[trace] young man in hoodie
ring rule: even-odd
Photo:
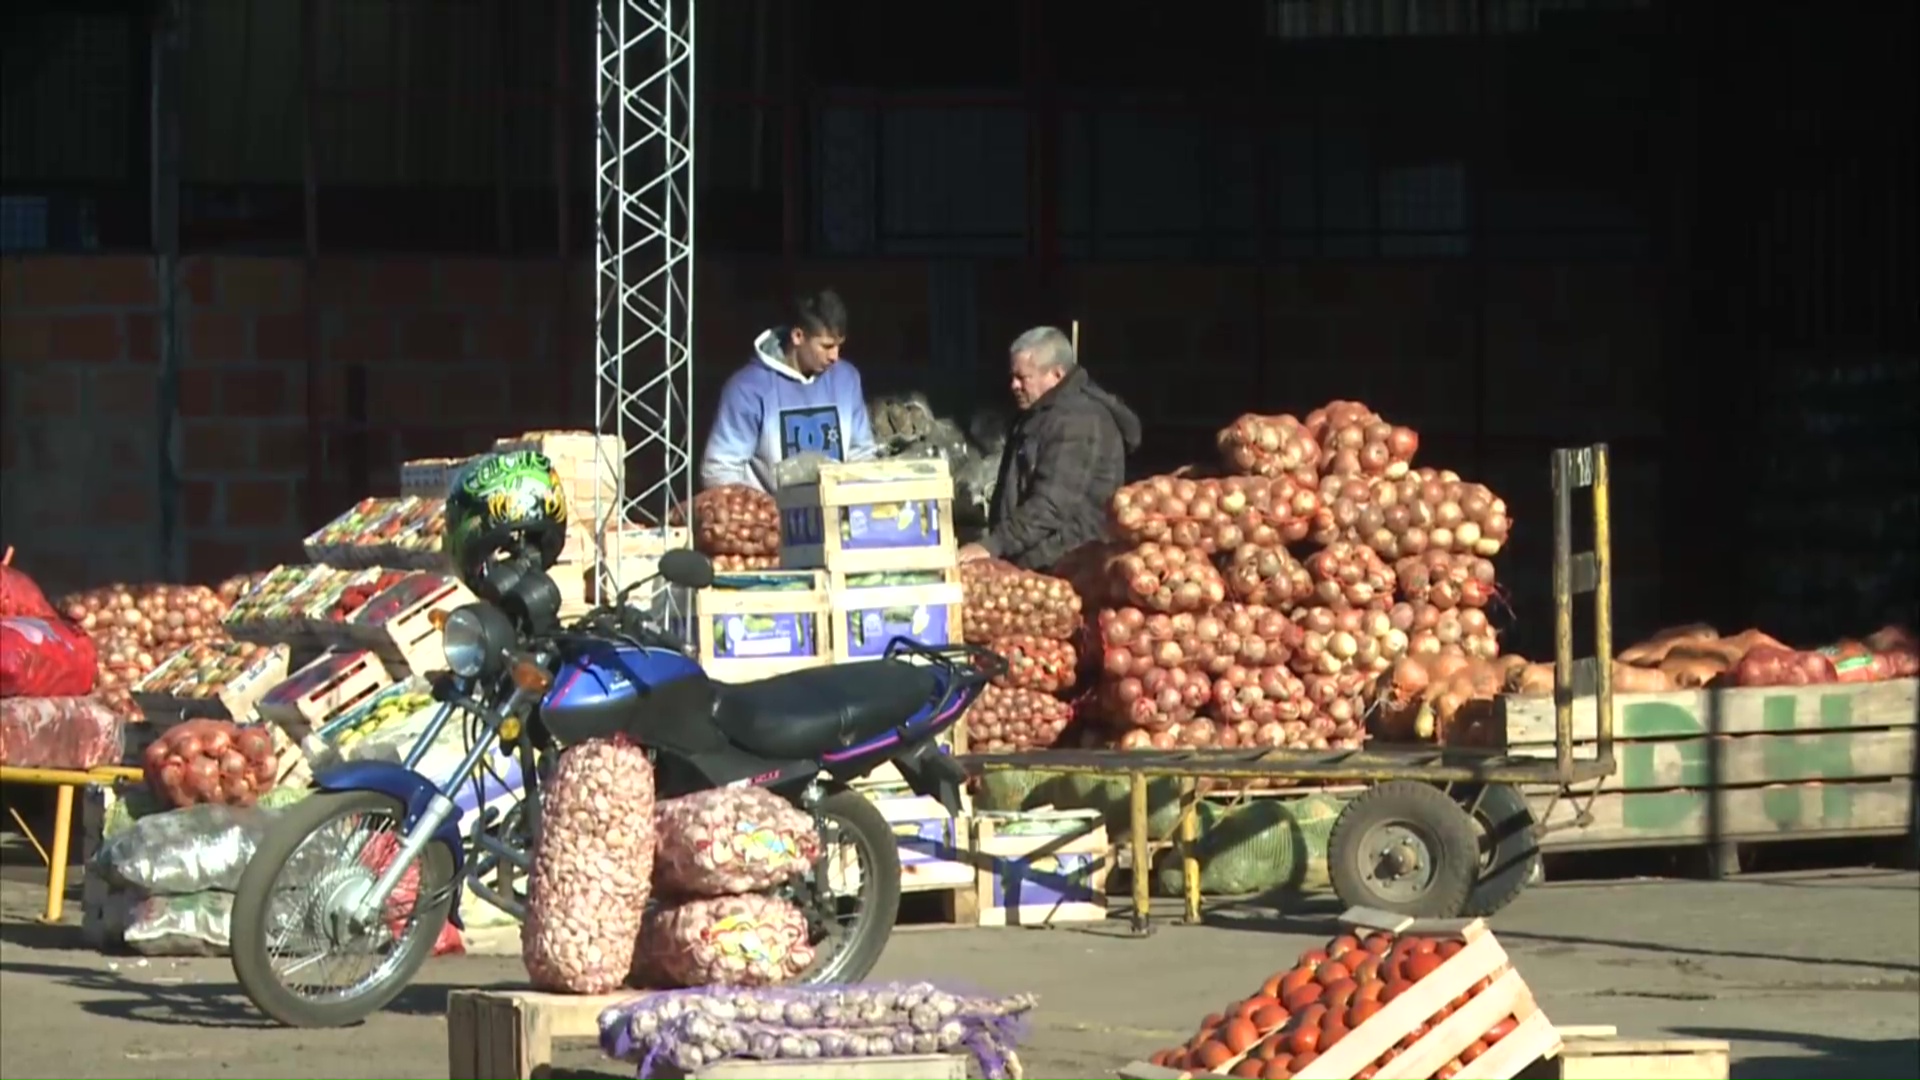
[[[837,462],[872,458],[874,445],[860,374],[839,355],[847,330],[847,309],[839,296],[829,289],[795,298],[790,325],[762,332],[753,343],[754,357],[728,380],[721,393],[716,419],[705,448],[701,469],[702,487],[742,483],[771,493],[775,488],[773,466],[781,460],[811,451]]]
[[[1126,455],[1140,446],[1141,426],[1138,417],[1116,397],[1095,384],[1077,361],[1069,337],[1054,327],[1039,327],[1022,334],[1010,347],[1010,389],[1021,414],[1010,431],[991,508],[989,533],[982,542],[965,546],[959,553],[962,561],[998,556],[1026,569],[1046,570],[1076,546],[1105,536],[1108,502],[1124,480]]]

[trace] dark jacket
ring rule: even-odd
[[[1047,569],[1073,548],[1105,536],[1108,503],[1124,479],[1125,455],[1140,446],[1141,426],[1138,417],[1120,400],[1094,383],[1083,368],[1077,367],[1018,418],[1009,434],[990,515],[990,531],[983,544],[991,554],[1030,569]]]

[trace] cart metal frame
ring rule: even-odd
[[[1614,773],[1613,730],[1609,452],[1605,443],[1551,452],[1551,480],[1554,503],[1553,590],[1555,609],[1555,758],[1518,757],[1492,749],[1437,745],[1334,751],[1245,750],[1193,751],[1048,750],[961,756],[958,760],[972,773],[1019,771],[1128,777],[1130,784],[1129,843],[1132,867],[1133,932],[1150,932],[1148,888],[1153,847],[1149,832],[1149,782],[1169,778],[1182,782],[1176,843],[1182,859],[1186,922],[1200,921],[1199,869],[1195,852],[1199,780],[1278,780],[1321,785],[1371,785],[1391,781],[1426,782],[1447,790],[1498,784],[1557,787],[1555,799],[1584,797],[1584,804],[1569,827],[1583,827],[1592,820],[1587,810],[1599,788],[1576,794],[1573,787],[1602,779]],[[1597,755],[1591,759],[1574,759],[1572,733],[1574,700],[1587,695],[1597,697]],[[1593,654],[1576,658],[1574,596],[1592,594]],[[1574,492],[1591,492],[1592,548],[1574,552]],[[1536,836],[1548,830],[1536,822]]]

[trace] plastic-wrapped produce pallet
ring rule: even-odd
[[[1707,843],[1714,832],[1723,844],[1837,835],[1902,835],[1910,829],[1920,680],[1909,678],[1864,683],[1692,690],[1614,695],[1615,773],[1598,783],[1590,826],[1546,833],[1544,848],[1589,849]],[[1552,756],[1554,721],[1551,697],[1510,695],[1502,698],[1505,746],[1516,753]],[[1555,798],[1547,788],[1527,793],[1536,810],[1556,822],[1585,808],[1590,785],[1582,785],[1574,798]],[[1575,757],[1596,756],[1595,700],[1581,697],[1574,704]]]
[[[449,1080],[523,1080],[552,1074],[553,1040],[598,1038],[600,1012],[637,996],[631,991],[597,995],[566,995],[527,990],[456,990],[449,996],[447,1014]],[[689,1074],[658,1066],[653,1074],[660,1077],[690,1077],[699,1080],[744,1080],[750,1078],[913,1080],[964,1080],[968,1075],[968,1057],[949,1053],[856,1059],[845,1058],[772,1061],[742,1059],[718,1062]]]

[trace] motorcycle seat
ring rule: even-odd
[[[931,668],[896,660],[879,660],[862,663],[805,669],[741,684],[716,684],[715,726],[739,747],[776,761],[811,759],[864,741],[902,723],[930,704],[938,684]]]

